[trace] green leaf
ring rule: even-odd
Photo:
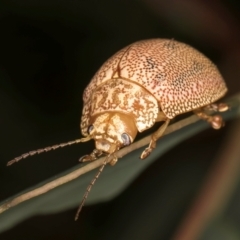
[[[140,154],[143,149],[139,149],[120,159],[114,167],[106,166],[101,176],[94,186],[85,204],[92,204],[103,201],[109,200],[121,193],[130,183],[154,161],[158,159],[167,151],[171,149],[179,143],[211,126],[203,121],[199,121],[163,137],[158,142],[157,147],[146,160],[140,160],[139,158]],[[7,230],[25,219],[37,214],[46,214],[60,212],[78,206],[89,183],[96,173],[96,171],[92,171],[79,177],[79,178],[58,187],[44,194],[33,198],[7,210],[0,215],[0,232]],[[33,187],[22,192],[6,201],[8,201],[24,193],[28,192],[69,173],[81,167],[81,165],[77,165],[77,166],[66,171]],[[223,114],[223,117],[225,121],[239,115],[239,111],[238,106]],[[5,202],[0,203],[4,204]]]

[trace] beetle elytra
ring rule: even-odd
[[[69,145],[82,142],[88,141],[92,139],[95,141],[95,148],[92,153],[81,158],[81,162],[92,161],[104,154],[111,156],[121,148],[131,144],[134,140],[138,132],[142,132],[150,128],[157,122],[164,122],[155,133],[153,133],[149,145],[142,153],[140,157],[142,159],[146,158],[156,146],[156,142],[163,134],[169,123],[175,116],[192,111],[200,118],[205,120],[211,124],[214,129],[220,129],[224,124],[221,115],[208,115],[207,110],[211,110],[217,112],[222,112],[228,110],[228,106],[223,103],[217,104],[215,102],[225,95],[227,91],[226,85],[216,66],[206,57],[198,51],[186,44],[167,39],[152,39],[136,42],[122,49],[115,54],[104,63],[94,76],[86,88],[83,95],[84,104],[80,126],[84,138],[27,153],[8,162],[8,165],[30,156]],[[76,217],[77,218],[92,186],[102,171],[108,161],[106,156],[106,160],[95,177],[90,184],[86,191]],[[112,165],[116,164],[118,158],[114,157],[109,163]]]

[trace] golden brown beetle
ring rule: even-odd
[[[227,88],[223,79],[215,65],[207,58],[202,54],[193,48],[183,43],[178,42],[174,40],[162,39],[153,39],[151,40],[145,40],[134,43],[122,49],[105,62],[95,75],[85,90],[83,96],[84,104],[81,122],[81,130],[85,138],[27,153],[9,162],[8,165],[35,154],[65,146],[94,139],[96,148],[92,153],[81,158],[82,162],[94,160],[103,154],[112,155],[121,148],[130,144],[133,142],[138,132],[142,132],[150,128],[157,122],[162,121],[164,122],[156,132],[152,134],[152,139],[148,146],[141,155],[142,159],[147,157],[156,146],[156,141],[161,137],[168,125],[171,119],[180,114],[192,111],[201,118],[209,122],[215,130],[223,127],[223,121],[220,115],[211,116],[206,114],[204,110],[209,109],[216,111],[226,111],[228,108],[226,104],[215,104],[214,102],[224,96],[227,91]],[[91,183],[84,196],[79,212],[93,184],[106,164],[107,159]],[[117,161],[116,156],[109,164],[114,165]]]

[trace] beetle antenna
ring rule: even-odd
[[[7,163],[7,166],[9,166],[21,160],[34,155],[44,153],[42,152],[47,152],[53,150],[57,150],[55,149],[61,148],[75,144],[77,144],[83,142],[89,141],[91,138],[92,137],[88,136],[85,138],[77,139],[73,141],[65,142],[67,143],[62,143],[55,145],[51,146],[36,150],[31,151],[27,153],[23,154],[20,156],[15,158]]]
[[[76,222],[78,218],[83,206],[84,206],[84,204],[91,190],[91,189],[96,181],[98,179],[104,168],[108,162],[109,157],[111,157],[111,154],[109,154],[105,159],[102,165],[99,169],[97,173],[93,179],[92,179],[85,192],[79,207],[75,216],[75,220]]]

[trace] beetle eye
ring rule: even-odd
[[[87,131],[89,135],[92,131],[93,131],[94,127],[95,126],[91,125],[87,128],[89,129]]]
[[[123,141],[123,145],[126,146],[131,144],[131,140],[128,134],[124,133],[121,135],[121,137]]]

